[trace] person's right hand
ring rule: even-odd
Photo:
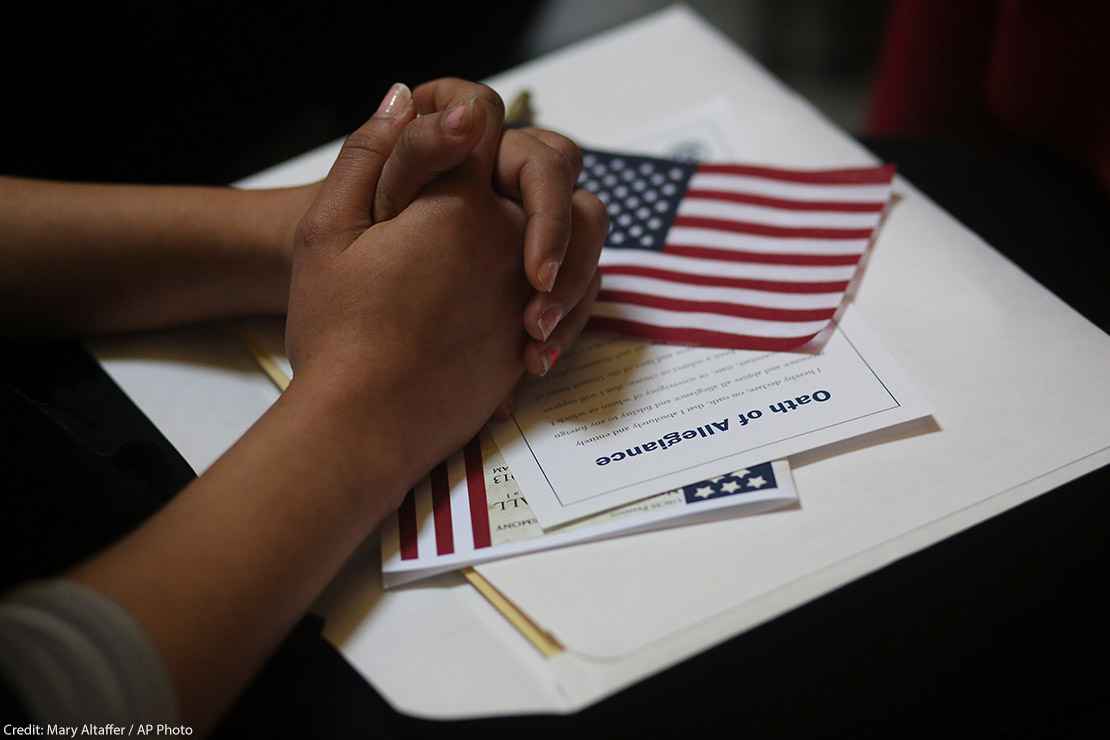
[[[524,336],[520,318],[531,292],[521,261],[525,214],[518,205],[494,193],[490,183],[499,135],[490,135],[490,126],[500,128],[500,112],[483,99],[472,99],[447,111],[423,117],[424,124],[440,126],[472,146],[463,163],[425,187],[418,198],[390,219],[370,225],[368,207],[384,165],[411,115],[412,100],[405,89],[393,89],[377,113],[348,139],[297,231],[287,324],[287,349],[296,372],[291,390],[309,386],[341,414],[353,415],[354,424],[344,429],[365,429],[366,436],[351,442],[376,445],[397,463],[398,487],[386,505],[397,506],[405,487],[463,444],[484,424],[522,376]]]

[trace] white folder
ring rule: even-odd
[[[935,411],[935,422],[923,422],[792,458],[803,507],[799,510],[607,541],[480,566],[477,571],[557,647],[543,655],[464,579],[456,575],[383,593],[376,542],[367,542],[317,604],[329,619],[325,634],[397,709],[421,716],[443,718],[509,713],[573,711],[869,572],[1110,462],[1110,394],[1110,338],[900,179],[895,188],[903,197],[884,227],[855,303],[889,350],[924,389]],[[739,161],[818,167],[869,164],[874,158],[690,11],[676,7],[499,76],[490,82],[506,99],[525,87],[534,91],[540,122],[594,146],[618,148],[645,124],[723,96],[732,113],[716,130]],[[208,467],[272,402],[278,393],[260,372],[234,329],[204,328],[97,342],[93,348],[109,372],[199,472]],[[245,186],[286,185],[318,178],[326,172],[339,147],[334,143],[249,179]]]

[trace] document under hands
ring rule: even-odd
[[[383,585],[387,588],[503,558],[619,536],[731,517],[750,515],[794,505],[798,499],[788,463],[781,460],[728,471],[557,528],[543,529],[488,430],[484,430],[461,450],[438,465],[405,497],[399,510],[385,519],[381,533]],[[280,321],[259,318],[247,324],[243,334],[257,362],[280,389],[286,388],[294,373],[284,350],[284,335]]]
[[[529,382],[518,395],[514,419],[490,425],[464,449],[435,468],[383,525],[381,554],[386,587],[501,558],[651,530],[784,508],[798,502],[786,456],[925,416],[929,412],[917,392],[863,324],[857,309],[849,309],[819,354],[719,350],[656,344],[588,333],[547,377]],[[249,333],[256,358],[282,388],[293,374],[283,350],[280,325],[258,324]]]
[[[862,323],[857,310],[849,309],[819,354],[722,350],[663,345],[587,334],[547,377],[527,383],[518,395],[513,419],[491,424],[491,432],[542,528],[550,528],[721,474],[805,451],[927,415],[926,405],[897,366]]]
[[[782,460],[729,471],[563,526],[546,530],[540,526],[514,476],[486,429],[463,448],[434,468],[424,480],[406,495],[399,510],[385,519],[381,534],[383,585],[387,588],[502,558],[620,536],[717,519],[755,514],[797,504],[797,495],[788,464]],[[262,319],[250,321],[243,334],[257,362],[280,389],[286,388],[294,373],[284,350],[284,335],[280,321]]]

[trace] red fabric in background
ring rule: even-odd
[[[867,125],[869,135],[879,137],[944,137],[984,144],[1015,137],[1048,146],[1089,166],[1110,193],[1110,55],[1104,45],[1110,44],[1110,2],[1059,3],[1007,0],[959,3],[901,0],[892,7]]]

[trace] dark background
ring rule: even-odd
[[[0,144],[2,172],[32,176],[113,181],[228,183],[349,132],[371,114],[390,83],[399,80],[412,84],[445,75],[479,79],[670,4],[661,0],[549,0],[545,2],[423,4],[388,2],[239,3],[199,2],[71,4],[47,2],[8,11],[0,37],[5,83],[4,137]],[[886,11],[883,1],[826,3],[813,0],[702,0],[693,6],[847,129],[860,125]]]
[[[285,689],[253,690],[263,712],[285,690],[289,708],[319,736],[344,736],[355,730],[414,737],[458,732],[650,736],[697,731],[712,735],[833,736],[932,734],[1002,737],[1086,736],[1107,723],[1107,547],[1109,474],[1101,470],[848,586],[569,718],[506,718],[453,725],[398,716],[343,664],[288,650],[277,658]],[[79,10],[55,2],[6,13],[0,47],[5,81],[0,173],[100,181],[228,183],[344,134],[370,115],[391,81],[417,82],[447,74],[478,79],[661,6],[664,2],[567,2],[434,4],[384,3],[332,4],[118,3]],[[865,140],[866,144],[982,236],[1104,329],[1110,327],[1102,253],[1110,241],[1105,197],[1081,168],[1029,143],[988,149],[944,138]],[[695,2],[695,6],[839,124],[860,135],[887,9],[885,2],[767,2]]]
[[[534,8],[524,2],[496,9],[480,4],[436,5],[434,23],[407,3],[258,3],[178,2],[174,3],[111,3],[90,8],[50,3],[6,27],[3,66],[8,85],[2,154],[4,172],[38,177],[168,183],[228,183],[349,132],[372,113],[388,86],[397,79],[414,82],[450,74],[479,79],[519,59],[511,40]]]

